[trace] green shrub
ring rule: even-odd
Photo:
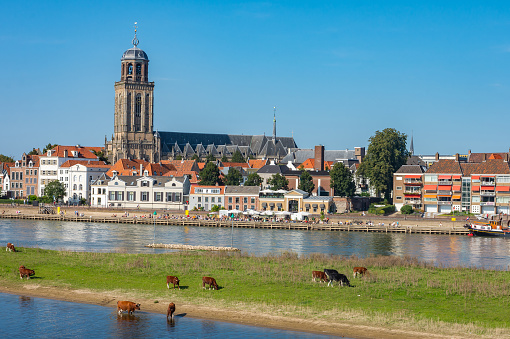
[[[400,210],[402,214],[412,214],[414,211],[411,205],[405,205],[400,209],[402,210]]]

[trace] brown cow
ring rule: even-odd
[[[170,316],[171,319],[173,319],[173,315],[175,311],[175,305],[174,303],[170,303],[167,310],[167,320]]]
[[[172,283],[173,285],[174,290],[175,288],[176,284],[179,290],[180,288],[179,284],[180,280],[175,276],[167,276],[166,278],[167,286],[168,290],[169,288],[169,284]]]
[[[6,251],[15,252],[16,252],[16,250],[13,244],[11,243],[7,243],[6,250]]]
[[[140,305],[130,301],[118,301],[117,306],[117,313],[121,315],[122,311],[127,311],[131,316],[135,310],[140,310]]]
[[[367,268],[363,267],[354,267],[353,270],[353,275],[355,279],[358,274],[360,275],[363,276],[367,273]]]
[[[35,271],[30,269],[25,268],[25,266],[21,265],[19,268],[20,277],[22,280],[25,275],[28,278],[26,279],[30,279],[30,276],[35,275]]]
[[[315,283],[316,279],[319,279],[319,282],[327,282],[328,280],[328,279],[325,273],[321,271],[312,271],[312,278]]]
[[[215,289],[218,290],[219,288],[217,284],[215,279],[211,277],[203,277],[202,279],[203,283],[202,285],[205,290],[205,285],[208,284],[209,286],[209,290],[210,290],[212,286],[214,290]]]

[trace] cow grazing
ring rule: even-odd
[[[31,276],[35,275],[35,271],[30,269],[24,268],[26,267],[22,265],[19,267],[19,271],[20,277],[22,280],[25,275],[28,278],[26,279],[30,279],[30,275]]]
[[[333,282],[339,282],[339,285],[342,286],[345,284],[350,287],[350,283],[346,276],[343,274],[338,273],[336,270],[332,269],[325,269],[324,272],[327,276],[329,280],[328,285],[328,286],[333,285]]]
[[[363,276],[367,273],[367,268],[363,267],[354,267],[353,270],[353,275],[355,279],[358,274],[360,275]]]
[[[217,284],[215,279],[211,277],[203,277],[202,280],[202,285],[205,290],[205,285],[207,284],[209,285],[209,289],[211,289],[211,287],[216,290],[220,289],[219,288]]]
[[[133,314],[135,310],[140,310],[140,305],[130,301],[118,301],[117,304],[117,313],[120,314],[124,311],[126,311],[131,315]]]
[[[16,252],[16,250],[13,244],[11,243],[7,243],[6,250],[6,251],[15,252]]]
[[[325,273],[321,271],[312,271],[312,279],[315,283],[316,279],[319,279],[319,282],[327,282],[328,280],[328,279]]]
[[[174,303],[170,303],[167,310],[167,320],[170,316],[170,319],[173,319],[173,315],[175,311],[175,305]]]
[[[172,283],[173,285],[174,290],[176,285],[177,286],[179,290],[180,288],[179,284],[180,280],[175,276],[167,276],[166,278],[167,286],[168,290],[169,288],[169,284]]]

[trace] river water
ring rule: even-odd
[[[366,257],[370,255],[391,255],[415,257],[444,266],[456,266],[490,268],[501,270],[509,270],[510,258],[510,239],[500,238],[416,234],[344,232],[254,229],[244,228],[235,229],[225,228],[194,227],[134,224],[115,224],[80,222],[40,221],[9,219],[0,219],[0,243],[13,242],[16,246],[85,251],[143,253],[163,253],[171,250],[146,248],[145,245],[153,242],[155,237],[156,243],[215,246],[230,246],[232,241],[234,246],[245,252],[259,255],[287,251],[292,251],[302,255],[313,253]]]
[[[177,311],[173,323],[167,322],[166,315],[149,313],[137,311],[131,316],[125,314],[117,315],[114,308],[22,296],[0,293],[0,302],[3,310],[0,322],[0,337],[5,338],[15,337],[32,338],[160,338],[164,337],[183,338],[328,338],[328,336],[306,333],[235,324],[223,322],[197,319],[184,316]]]

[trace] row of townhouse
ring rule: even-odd
[[[426,171],[423,167],[415,165],[403,165],[394,175],[394,203],[398,211],[405,205],[411,205],[415,208],[428,213],[449,213],[453,211],[465,211],[476,214],[510,214],[510,169],[508,161],[500,158],[495,158],[476,163],[463,162],[448,159],[436,161]]]
[[[189,209],[201,209],[208,211],[212,209],[214,205],[230,210],[236,210],[245,211],[249,210],[281,212],[308,212],[313,213],[330,212],[334,205],[333,198],[328,196],[311,196],[308,193],[298,189],[273,191],[269,189],[262,190],[256,186],[197,186],[191,186],[189,197]]]

